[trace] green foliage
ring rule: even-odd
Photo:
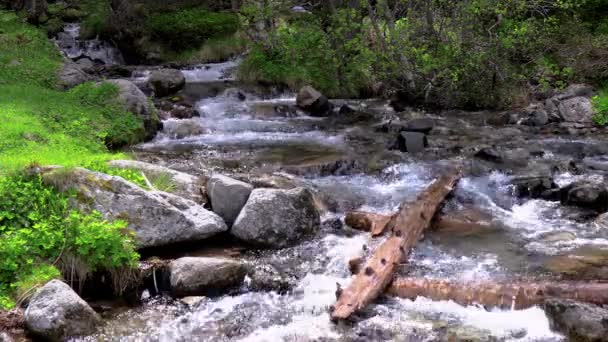
[[[239,24],[238,18],[235,14],[224,12],[211,12],[203,8],[191,8],[189,9],[184,9],[173,12],[154,14],[148,18],[148,26],[154,36],[169,44],[175,48],[189,48],[198,47],[209,38],[225,36],[233,34],[238,30]]]
[[[121,221],[109,222],[103,219],[99,213],[95,212],[86,215],[70,209],[69,202],[72,195],[59,193],[54,189],[44,184],[39,176],[29,177],[12,176],[0,178],[0,197],[4,198],[0,203],[0,283],[5,285],[0,290],[0,296],[12,295],[15,299],[33,286],[59,276],[52,264],[57,261],[61,263],[68,257],[77,259],[90,272],[98,270],[108,270],[135,266],[139,256],[135,250],[133,233],[126,231],[127,222]],[[65,263],[61,267],[66,270],[70,266]]]
[[[84,165],[84,167],[90,170],[99,172],[114,176],[118,176],[139,186],[142,188],[147,189],[147,184],[142,174],[139,170],[127,168],[110,167],[105,161],[96,161]]]
[[[608,125],[608,87],[606,87],[600,91],[599,94],[593,97],[593,104],[595,112],[593,119],[599,126],[604,126]]]
[[[110,2],[109,0],[84,0],[77,3],[80,8],[79,12],[87,14],[81,24],[81,36],[86,39],[89,38],[93,38],[99,35],[102,36],[110,30],[109,25],[109,18],[111,13]]]
[[[171,192],[175,191],[177,186],[173,179],[172,175],[165,173],[159,173],[161,174],[152,175],[148,176],[150,182],[156,190],[167,192],[171,193]]]
[[[201,47],[189,49],[182,51],[176,51],[172,50],[168,51],[161,57],[162,60],[193,64],[222,62],[238,56],[245,52],[247,46],[246,41],[239,33],[229,36],[217,37],[209,38]]]

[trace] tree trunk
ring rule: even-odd
[[[393,236],[384,242],[375,252],[371,258],[355,277],[349,286],[341,292],[337,302],[331,313],[332,320],[346,319],[356,311],[362,309],[380,295],[389,284],[398,265],[405,261],[412,248],[420,238],[424,230],[430,226],[431,220],[446,197],[450,194],[460,177],[460,172],[458,171],[438,179],[422,193],[418,197],[414,203],[408,204],[402,204],[401,208],[389,225]]]
[[[507,284],[502,284],[493,282],[453,283],[442,280],[434,280],[415,278],[396,278],[387,289],[387,294],[392,296],[409,299],[415,299],[420,296],[435,300],[451,300],[462,305],[480,304],[485,306],[519,310],[542,304],[549,298],[570,299],[600,305],[608,304],[608,283],[572,282],[518,282]]]

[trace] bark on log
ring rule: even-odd
[[[519,282],[507,284],[503,284],[492,282],[456,283],[442,280],[431,280],[419,278],[399,278],[394,280],[387,290],[387,294],[392,296],[409,299],[415,299],[420,296],[435,300],[451,300],[462,305],[480,304],[485,306],[519,310],[542,304],[549,298],[570,299],[600,305],[608,304],[608,283],[572,282]]]
[[[345,219],[345,223],[354,229],[370,232],[374,237],[383,234],[387,225],[388,225],[393,216],[391,215],[385,215],[366,212],[358,211],[347,213]]]
[[[331,312],[332,320],[346,319],[356,311],[362,309],[380,295],[389,284],[398,265],[405,261],[412,248],[420,238],[424,230],[428,228],[433,217],[444,200],[450,194],[460,177],[460,171],[455,172],[440,178],[419,195],[414,203],[402,205],[398,213],[388,225],[392,233],[392,237],[388,238],[375,252],[371,258],[355,277],[349,286],[341,292],[337,302]]]

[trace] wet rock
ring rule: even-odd
[[[602,184],[596,183],[580,182],[576,182],[561,189],[561,204],[575,206],[583,208],[595,210],[599,212],[604,212],[608,211],[608,191]]]
[[[129,223],[129,228],[136,233],[136,243],[139,248],[154,247],[183,242],[199,241],[228,230],[227,226],[219,216],[207,210],[195,202],[170,193],[158,191],[147,191],[121,178],[91,171],[80,168],[70,170],[58,169],[43,173],[43,178],[46,183],[56,186],[61,191],[75,190],[77,194],[77,199],[73,204],[84,211],[97,210],[107,219],[123,219]]]
[[[195,117],[199,117],[201,115],[194,108],[181,105],[175,105],[170,111],[170,116],[174,118],[181,119],[190,119]]]
[[[487,119],[487,123],[494,126],[499,126],[512,125],[516,124],[519,120],[519,116],[517,113],[507,112],[502,112],[498,113],[495,113],[489,114],[489,118]]]
[[[553,180],[551,177],[523,177],[514,179],[511,181],[514,186],[514,191],[517,196],[522,197],[526,197],[550,199],[559,199],[559,187]],[[554,198],[557,193],[558,198]]]
[[[73,336],[81,336],[93,333],[96,327],[102,321],[97,313],[66,284],[58,280],[52,280],[36,292],[31,301],[25,313],[27,327],[33,334],[49,340],[60,341]]]
[[[308,112],[313,116],[326,116],[333,110],[333,106],[325,96],[311,86],[306,86],[301,88],[297,95],[296,102],[297,106]]]
[[[526,118],[521,122],[525,125],[534,126],[541,126],[546,125],[549,121],[549,115],[546,110],[544,105],[540,103],[536,103],[530,105],[524,110]]]
[[[21,309],[15,309],[8,311],[0,310],[0,342],[11,342],[15,340],[21,340],[18,337],[25,334],[24,330],[26,326],[25,318],[24,313]]]
[[[393,148],[403,152],[416,153],[423,152],[428,145],[428,141],[426,136],[424,133],[412,132],[404,131],[399,134],[396,142]]]
[[[435,121],[433,119],[425,118],[418,118],[420,119],[415,119],[408,121],[403,129],[404,131],[424,133],[425,134],[429,134],[435,125]]]
[[[201,135],[205,132],[201,124],[201,121],[197,118],[192,119],[174,120],[168,120],[164,122],[163,133],[170,137],[174,139],[182,139],[194,136]]]
[[[156,110],[152,104],[148,100],[147,96],[133,83],[127,80],[118,79],[105,81],[118,87],[119,91],[119,99],[126,110],[133,113],[143,120],[145,132],[145,140],[151,140],[162,127],[162,123],[156,114]]]
[[[228,226],[232,226],[240,212],[247,202],[250,195],[253,190],[253,185],[221,175],[213,175],[208,181],[207,186],[207,190],[211,202],[212,210],[225,220]]]
[[[87,73],[89,73],[93,72],[95,68],[95,64],[91,59],[87,58],[82,58],[76,61],[76,63],[80,69]]]
[[[591,100],[586,97],[575,97],[564,100],[559,104],[558,108],[559,114],[562,120],[566,122],[592,124],[593,122],[592,118],[594,114],[593,106]]]
[[[246,281],[249,289],[253,291],[275,291],[279,293],[285,293],[291,290],[296,285],[297,281],[294,277],[289,276],[280,271],[274,266],[267,264],[262,264],[255,262],[250,267],[251,273],[249,274],[250,280]]]
[[[166,184],[172,188],[165,190],[198,203],[199,204],[205,204],[207,200],[206,189],[205,191],[204,183],[201,178],[182,172],[178,171],[158,165],[132,160],[115,160],[108,162],[108,166],[126,169],[134,169],[144,172],[153,184],[160,178],[164,177],[171,184]]]
[[[475,157],[480,159],[486,161],[497,163],[502,163],[504,160],[503,156],[499,151],[494,148],[488,147],[479,150],[475,155]]]
[[[576,239],[576,235],[574,233],[568,232],[553,232],[555,233],[550,233],[546,234],[543,236],[541,238],[544,243],[554,243],[566,241],[571,241]]]
[[[238,216],[231,230],[232,235],[246,242],[260,246],[278,248],[285,247],[297,242],[306,235],[319,231],[320,225],[319,213],[316,208],[312,193],[303,187],[289,190],[267,189],[256,189],[252,191],[246,204]]]
[[[339,112],[340,115],[347,115],[352,114],[356,112],[356,110],[350,106],[346,104],[345,104],[340,107]]]
[[[172,69],[161,69],[153,72],[151,74],[148,82],[157,97],[163,97],[172,95],[183,89],[186,83],[185,77],[180,70]]]
[[[229,288],[239,285],[243,280],[247,272],[245,265],[239,262],[230,259],[197,257],[185,257],[173,261],[170,265],[170,281],[172,294],[176,297],[196,296],[205,295],[213,295],[223,293]]]
[[[549,299],[545,303],[544,308],[552,329],[560,332],[564,334],[573,341],[608,341],[608,310],[595,305],[585,304],[570,300]]]
[[[61,89],[66,90],[74,87],[78,85],[92,80],[91,76],[84,72],[82,68],[77,64],[70,60],[66,60],[61,68],[58,73],[59,80],[58,84]]]
[[[559,100],[563,100],[575,97],[592,97],[594,93],[593,87],[589,85],[583,84],[573,84],[569,86],[559,94],[554,97]]]

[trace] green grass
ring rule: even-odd
[[[230,59],[242,54],[246,49],[246,41],[242,35],[238,33],[229,36],[210,38],[198,48],[192,48],[182,51],[167,50],[161,58],[162,60],[183,63],[195,64],[202,63],[211,63],[222,62]]]

